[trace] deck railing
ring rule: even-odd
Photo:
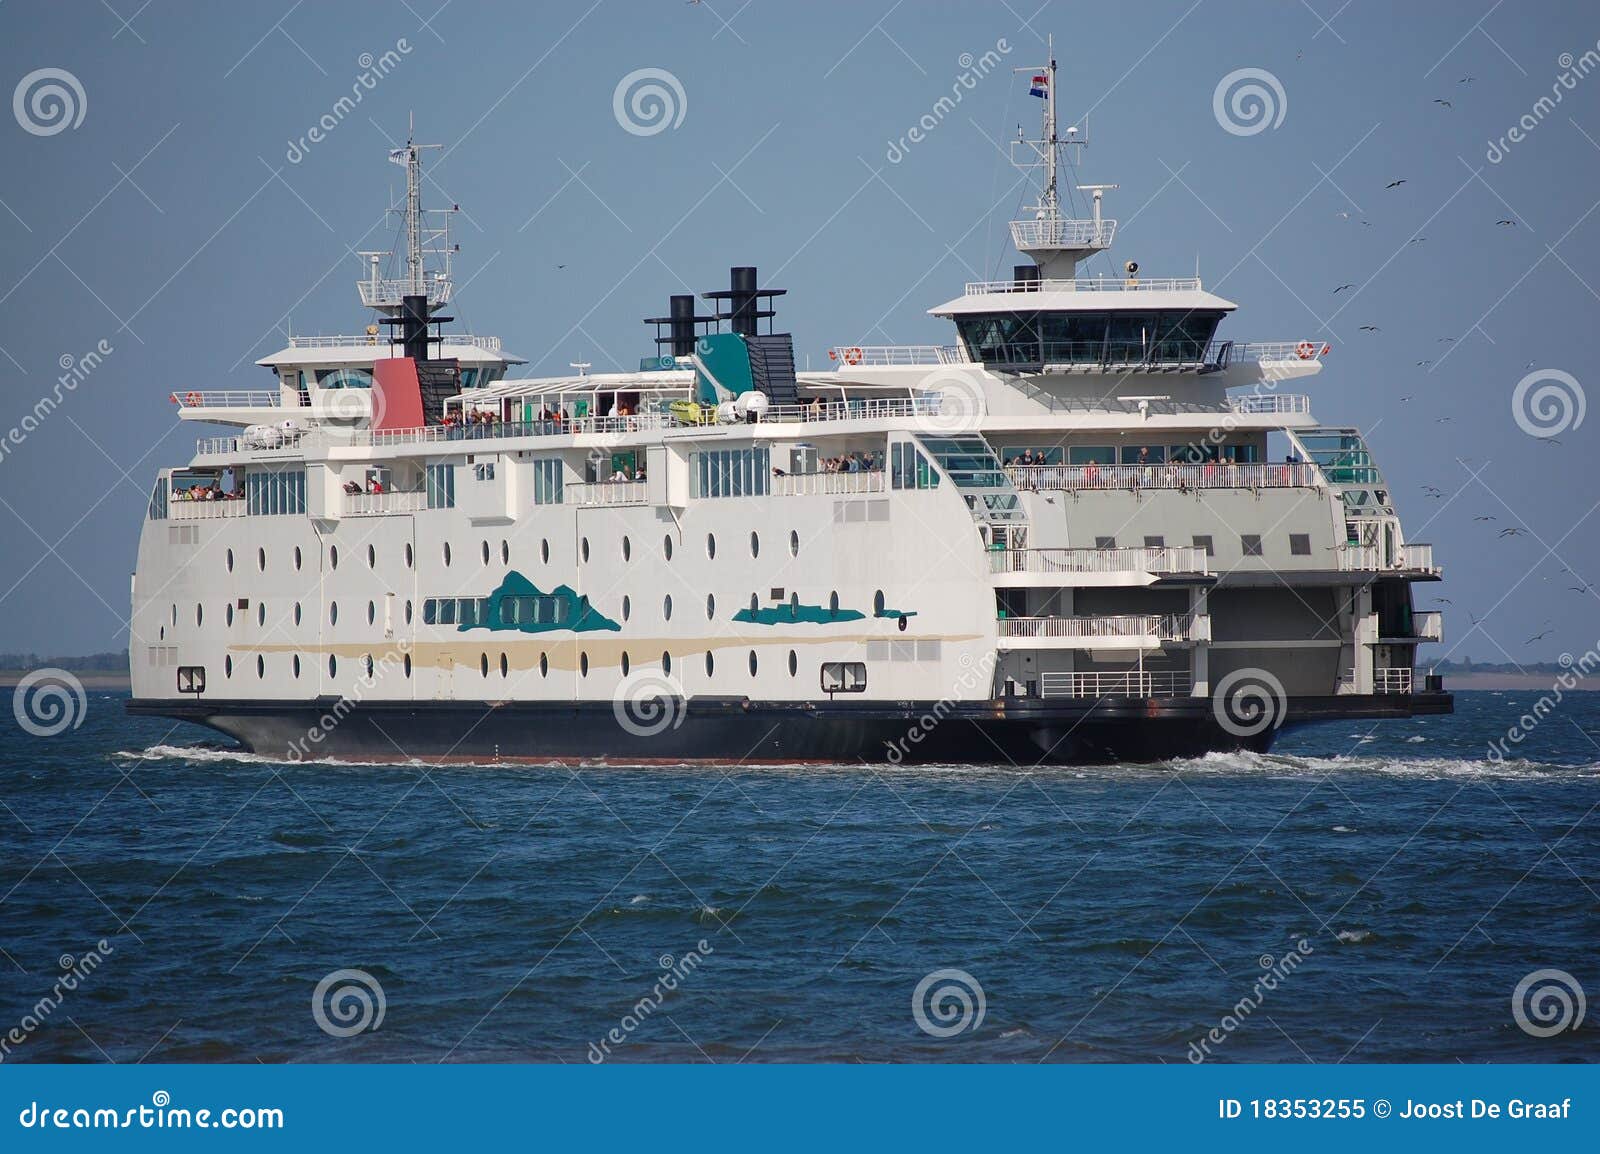
[[[180,521],[192,521],[235,518],[246,516],[248,502],[242,499],[204,500],[183,500],[175,498],[169,502],[169,519]]]
[[[289,338],[290,347],[301,348],[387,347],[391,344],[399,345],[400,341],[391,341],[388,336],[360,334],[334,334],[328,335],[293,336]],[[481,336],[451,333],[445,337],[445,344],[475,347],[497,353],[501,348],[501,338],[493,336]]]
[[[195,391],[175,392],[171,394],[172,401],[184,409],[233,407],[254,408],[268,407],[275,408],[284,407],[281,393],[276,390],[222,390],[218,391]]]
[[[772,496],[836,495],[884,492],[887,486],[886,474],[881,470],[862,472],[824,472],[776,475],[771,478],[769,491]]]
[[[1200,291],[1201,284],[1200,278],[1091,278],[1057,279],[1019,282],[1015,280],[967,282],[964,295],[982,295],[1023,291],[1069,292],[1153,292]]]
[[[891,346],[836,346],[829,351],[829,359],[845,366],[889,366],[962,364],[967,362],[964,350],[959,346],[917,345]]]
[[[1373,676],[1373,691],[1377,694],[1408,694],[1412,692],[1413,682],[1413,670],[1409,668],[1394,667],[1375,669]]]
[[[1383,550],[1377,545],[1358,545],[1344,544],[1338,550],[1338,566],[1341,571],[1365,572],[1370,571],[1403,571],[1436,574],[1442,572],[1433,562],[1433,548],[1431,544],[1409,544],[1402,547],[1392,563],[1385,563]]]
[[[647,481],[608,481],[596,483],[567,484],[564,488],[564,503],[585,506],[612,506],[641,505],[647,503]]]
[[[1007,638],[1084,639],[1155,638],[1161,642],[1208,641],[1210,634],[1210,622],[1207,616],[1190,614],[1160,615],[1074,616],[1056,617],[1012,617],[998,619],[998,636]]]
[[[1170,489],[1178,490],[1240,488],[1307,488],[1320,486],[1320,476],[1315,465],[1302,462],[1275,464],[1180,464],[1169,462],[1153,464],[1009,466],[1006,471],[1015,487],[1028,490],[1115,490]]]
[[[418,512],[427,508],[427,493],[421,490],[407,491],[393,491],[378,493],[347,493],[343,495],[343,513],[347,516],[359,516],[405,514]]]
[[[1094,698],[1125,696],[1141,698],[1187,696],[1192,692],[1192,675],[1186,671],[1125,671],[1121,672],[1045,672],[1040,675],[1040,693],[1041,697]]]
[[[991,573],[1091,574],[1114,573],[1204,573],[1208,571],[1205,549],[1191,546],[1167,547],[1083,548],[1055,548],[991,550],[989,554]]]
[[[1117,226],[1116,219],[1077,219],[1048,218],[1017,220],[1009,223],[1014,246],[1021,250],[1036,248],[1107,248],[1112,245]]]

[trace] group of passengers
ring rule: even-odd
[[[883,466],[881,458],[874,452],[861,453],[857,452],[823,459],[821,471],[829,473],[859,473],[880,471]]]
[[[611,483],[643,482],[647,480],[645,467],[641,462],[636,469],[630,471],[625,465],[618,467],[606,480]]]
[[[218,482],[209,485],[199,484],[177,489],[173,495],[173,499],[183,501],[238,500],[243,499],[244,495],[242,484],[231,491],[224,490]]]

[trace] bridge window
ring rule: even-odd
[[[316,370],[316,381],[319,389],[370,389],[372,385],[372,374],[370,370],[358,367]]]
[[[158,478],[155,486],[152,491],[148,506],[148,518],[154,520],[166,519],[168,512],[168,484],[166,478]]]
[[[692,497],[729,497],[751,495],[767,495],[770,487],[770,452],[765,446],[749,449],[721,450],[692,454],[690,468],[693,485]]]
[[[1263,556],[1262,539],[1259,534],[1243,534],[1241,538],[1241,546],[1243,557],[1259,557]]]
[[[427,464],[425,476],[427,508],[431,509],[453,508],[455,504],[455,466],[447,463]]]
[[[1309,556],[1311,552],[1310,535],[1301,533],[1290,533],[1289,538],[1291,555],[1298,556]]]
[[[542,458],[534,460],[534,504],[559,504],[563,502],[564,484],[563,464],[559,458]]]
[[[927,456],[911,443],[898,442],[890,446],[890,472],[892,489],[931,489],[938,487],[940,476]]]
[[[253,470],[245,475],[245,493],[247,500],[247,510],[250,515],[304,514],[306,510],[306,479],[303,471],[275,471]]]

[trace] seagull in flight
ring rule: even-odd
[[[1433,363],[1431,359],[1424,359],[1416,362],[1416,366],[1419,367],[1425,366]]]
[[[1498,520],[1494,515],[1479,515],[1472,518],[1476,522],[1488,522]]]
[[[1369,332],[1377,332],[1382,330],[1378,326],[1372,325],[1360,326],[1360,331]]]
[[[1441,105],[1447,109],[1453,108],[1451,101],[1439,98],[1434,98],[1433,103]]]
[[[1398,399],[1400,403],[1406,403],[1413,399],[1413,395],[1407,394],[1399,397]]]
[[[1437,597],[1433,599],[1435,603],[1449,605],[1453,605],[1453,601],[1447,598]]]
[[[1515,221],[1510,219],[1500,219],[1495,222],[1497,226],[1506,226],[1515,227]]]
[[[1499,532],[1498,537],[1503,538],[1519,536],[1526,533],[1525,529],[1518,527],[1508,527]]]
[[[1403,178],[1392,181],[1385,185],[1385,189],[1393,189],[1408,182]]]
[[[1476,78],[1472,76],[1467,76],[1458,81],[1459,84],[1467,84],[1473,82]]]
[[[1353,283],[1345,283],[1337,287],[1333,290],[1333,294],[1336,295],[1341,292],[1355,287]]]
[[[1526,643],[1530,645],[1537,641],[1542,639],[1554,631],[1553,628],[1548,628],[1528,639]]]
[[[1437,343],[1455,343],[1456,338],[1446,337],[1437,338]]]
[[[1425,237],[1415,237],[1407,242],[1412,245],[1425,242],[1428,239]]]

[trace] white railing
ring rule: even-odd
[[[418,286],[408,279],[381,279],[373,277],[360,281],[358,285],[363,304],[367,308],[400,307],[406,295],[425,295],[430,308],[448,303],[454,286],[450,280],[440,277],[428,277],[423,285]],[[416,293],[419,286],[423,292]]]
[[[292,348],[341,348],[385,346],[402,343],[385,335],[349,334],[331,334],[333,335],[293,336],[288,339]],[[474,347],[495,352],[501,350],[501,341],[499,337],[464,334],[447,334],[444,344]]]
[[[1428,641],[1439,642],[1443,640],[1443,616],[1441,611],[1425,611],[1412,613],[1413,635],[1422,640]]]
[[[1442,571],[1433,563],[1432,544],[1403,545],[1394,563],[1384,563],[1382,548],[1375,545],[1355,545],[1345,544],[1340,547],[1338,552],[1339,570],[1344,571],[1415,571],[1437,574]]]
[[[1373,691],[1377,694],[1408,694],[1412,692],[1413,680],[1413,669],[1400,667],[1375,669],[1373,675]]]
[[[1167,547],[998,549],[989,551],[991,573],[1091,574],[1115,573],[1208,573],[1205,549],[1191,546]]]
[[[1035,248],[1106,248],[1112,245],[1117,225],[1116,219],[1058,219],[1021,220],[1009,222],[1014,246],[1020,250]]]
[[[1154,279],[1132,278],[1078,278],[1020,282],[1013,280],[967,282],[965,295],[980,295],[1026,291],[1063,292],[1153,292],[1198,291],[1202,288],[1200,278],[1166,278]]]
[[[647,481],[609,481],[608,482],[568,484],[564,487],[564,503],[585,506],[607,506],[640,505],[647,503]]]
[[[174,497],[169,503],[169,515],[172,520],[192,521],[233,518],[247,516],[247,501],[238,498],[217,500],[187,500]]]
[[[966,351],[960,346],[918,345],[890,346],[836,346],[829,350],[829,359],[847,367],[857,366],[934,365],[967,363]]]
[[[343,493],[343,513],[347,516],[358,516],[404,514],[419,512],[427,508],[427,496],[425,491],[394,491],[378,493]]]
[[[774,496],[835,495],[884,492],[886,488],[886,474],[881,470],[861,472],[824,472],[776,475],[771,478],[769,493]]]
[[[1125,671],[1084,673],[1045,672],[1040,675],[1040,697],[1095,698],[1123,696],[1144,698],[1174,696],[1188,696],[1192,690],[1192,677],[1188,671]]]
[[[1310,413],[1310,396],[1297,394],[1268,394],[1231,397],[1227,398],[1230,411],[1243,415],[1296,413]]]
[[[171,399],[183,409],[203,408],[240,407],[252,408],[267,407],[275,408],[283,407],[282,396],[277,390],[224,390],[220,391],[192,391],[171,393]]]
[[[1183,614],[1179,615],[1139,615],[1000,618],[997,623],[998,636],[1012,638],[1053,638],[1080,639],[1153,638],[1165,642],[1202,641],[1210,638],[1210,618],[1202,615]]]
[[[865,398],[842,401],[832,401],[771,406],[761,419],[765,422],[809,422],[931,416],[939,414],[943,399],[941,394],[933,393],[915,397],[889,398]]]
[[[1180,464],[1168,462],[1159,464],[1011,466],[1005,469],[1015,487],[1027,490],[1120,490],[1165,489],[1181,490],[1235,488],[1298,488],[1319,486],[1321,478],[1316,465],[1303,462],[1275,464]]]
[[[1440,572],[1433,559],[1433,546],[1429,544],[1408,544],[1402,547],[1401,554],[1400,568],[1432,573]]]
[[[1377,546],[1343,544],[1337,550],[1338,567],[1339,571],[1375,571],[1383,568],[1381,549]]]
[[[298,454],[311,438],[306,432],[286,437],[280,442],[275,444],[263,444],[240,437],[218,437],[197,439],[196,446],[196,455],[229,455],[243,452],[252,454],[289,452]]]
[[[1234,353],[1242,359],[1263,362],[1303,362],[1309,364],[1318,364],[1323,356],[1331,352],[1331,347],[1322,341],[1302,340],[1297,341],[1245,342],[1234,345]]]

